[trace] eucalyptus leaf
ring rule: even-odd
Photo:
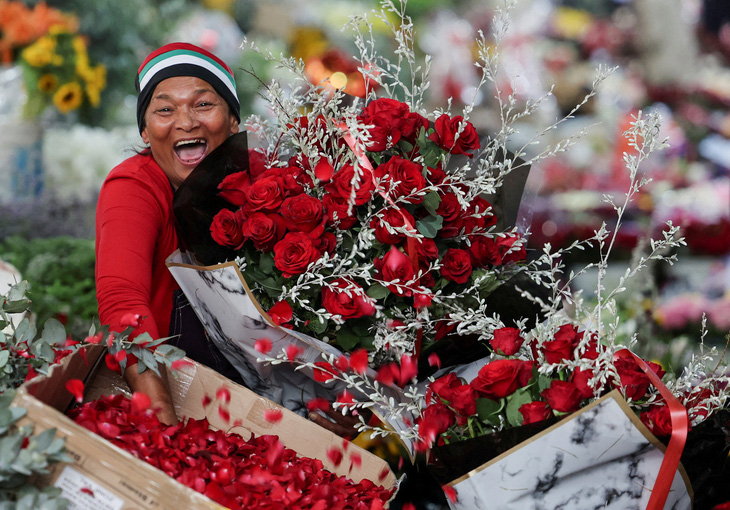
[[[326,320],[322,321],[315,319],[309,322],[308,326],[314,333],[318,335],[324,333],[328,327],[329,321]]]
[[[374,299],[379,300],[383,299],[388,296],[390,292],[385,286],[378,284],[373,284],[367,289],[366,294],[370,297]]]
[[[432,215],[437,215],[437,210],[441,202],[441,198],[437,192],[431,191],[424,196],[422,204],[427,211]]]
[[[416,228],[424,237],[431,238],[435,238],[438,232],[443,226],[443,217],[436,215],[430,215],[416,222]]]
[[[2,367],[6,365],[9,359],[10,355],[10,351],[8,350],[3,350],[1,351],[0,352],[0,367]]]
[[[47,343],[53,345],[62,345],[66,339],[66,331],[62,323],[55,318],[50,318],[45,322],[42,334],[42,339]]]

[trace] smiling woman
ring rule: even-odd
[[[138,93],[137,118],[140,134],[148,149],[126,160],[112,170],[103,184],[98,200],[96,224],[96,282],[100,321],[114,331],[122,331],[129,323],[127,317],[143,317],[133,335],[148,332],[154,339],[169,336],[173,299],[177,285],[165,265],[166,258],[179,247],[171,204],[174,191],[206,156],[239,129],[240,114],[235,82],[230,68],[214,55],[191,44],[173,43],[162,47],[149,55],[139,68],[136,83]],[[132,391],[142,391],[150,396],[161,420],[169,424],[177,421],[165,381],[149,370],[139,374],[136,360],[128,360],[125,377]]]

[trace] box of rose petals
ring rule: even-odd
[[[13,405],[27,410],[19,425],[34,425],[34,435],[50,427],[57,430],[57,437],[64,437],[69,462],[52,465],[49,473],[38,479],[38,486],[56,485],[74,509],[105,510],[197,508],[257,508],[256,502],[268,504],[274,501],[300,508],[325,508],[316,502],[331,497],[347,497],[367,504],[366,508],[386,507],[396,488],[396,478],[385,461],[317,425],[229,380],[212,370],[191,360],[167,375],[180,424],[171,427],[159,423],[151,412],[129,391],[120,374],[109,369],[104,362],[105,349],[101,348],[86,351],[86,357],[77,352],[52,368],[48,376],[37,377],[18,389]],[[82,403],[69,391],[68,381],[83,381]]]

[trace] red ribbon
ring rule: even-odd
[[[687,410],[661,381],[657,374],[651,369],[645,361],[627,349],[623,349],[615,353],[617,357],[633,359],[647,376],[652,384],[657,388],[669,408],[672,430],[670,440],[666,450],[646,510],[662,510],[664,506],[679,465],[680,459],[686,442],[689,426]]]
[[[356,157],[359,165],[370,172],[373,183],[377,186],[374,169],[371,164],[361,145],[359,146],[344,122],[339,124],[339,128],[343,131],[343,137],[346,142]],[[406,235],[406,252],[409,257],[415,273],[419,271],[419,264],[416,240],[415,236]],[[409,219],[402,211],[402,209],[382,190],[379,194],[388,204],[401,213],[405,224],[409,232],[416,233],[416,229]],[[422,331],[420,328],[417,333],[417,337],[415,345],[415,355],[417,359],[420,355],[422,339]]]

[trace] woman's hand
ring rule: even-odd
[[[161,422],[168,425],[174,425],[178,423],[178,419],[173,404],[170,392],[167,384],[166,371],[161,371],[162,377],[158,376],[153,370],[148,369],[141,373],[138,373],[138,365],[136,363],[127,367],[124,373],[124,377],[132,392],[138,392],[146,394],[151,400],[150,408],[154,411]]]
[[[357,427],[361,424],[360,416],[350,415],[343,415],[341,411],[330,408],[325,410],[311,412],[308,417],[311,421],[332,432],[337,435],[347,439],[351,439],[358,435]],[[366,421],[370,418],[371,412],[366,409],[361,409],[357,411],[362,414]]]

